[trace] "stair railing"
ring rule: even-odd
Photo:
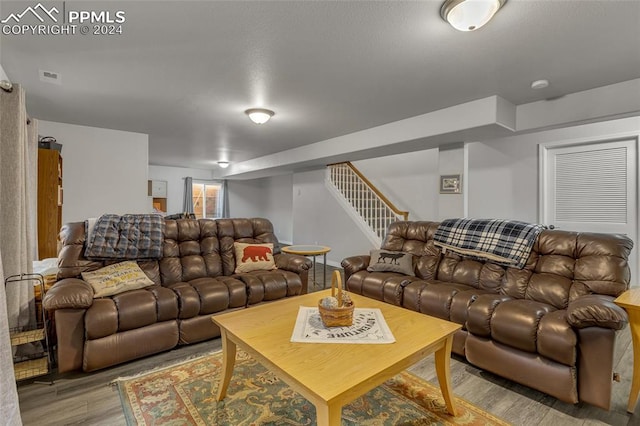
[[[376,235],[381,240],[383,240],[389,224],[401,220],[408,220],[409,212],[400,210],[386,197],[354,166],[349,162],[328,164],[330,181],[344,197]]]

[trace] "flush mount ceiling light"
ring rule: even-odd
[[[440,13],[442,18],[449,23],[456,29],[462,31],[473,31],[485,25],[504,4],[507,0],[446,0],[442,6]]]
[[[225,168],[229,167],[230,163],[229,161],[218,161],[217,163],[219,167],[224,168]]]
[[[260,108],[254,108],[244,111],[249,116],[250,120],[257,124],[263,124],[267,122],[275,113],[271,110]]]
[[[532,82],[531,84],[531,88],[535,90],[543,89],[548,87],[549,85],[549,81],[545,79],[540,79],[542,80],[537,80]]]

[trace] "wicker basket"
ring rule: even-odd
[[[332,279],[331,295],[337,298],[339,305],[337,308],[327,308],[322,306],[319,300],[318,307],[323,324],[327,327],[336,327],[351,326],[353,323],[353,319],[354,305],[346,306],[342,306],[342,281],[340,272],[336,270],[333,274]]]

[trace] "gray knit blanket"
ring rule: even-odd
[[[545,227],[541,225],[509,220],[485,219],[446,219],[439,225],[434,236],[434,243],[445,250],[449,250],[464,256],[486,260],[505,266],[518,268],[522,269],[526,264],[534,244],[539,234]]]
[[[163,247],[165,223],[164,219],[161,215],[153,214],[130,214],[124,215],[106,214],[98,218],[93,228],[89,230],[89,223],[85,222],[87,230],[87,242],[85,252],[85,257],[93,260],[116,259],[160,259],[163,254]]]

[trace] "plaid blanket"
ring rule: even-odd
[[[132,214],[120,216],[113,214],[107,214],[98,218],[92,230],[89,229],[89,222],[84,222],[87,229],[87,242],[85,252],[85,257],[92,260],[111,259],[160,259],[163,254],[164,229],[165,225],[164,219],[161,215],[153,214]]]
[[[435,245],[455,252],[462,255],[488,260],[504,266],[516,267],[521,269],[525,266],[537,237],[545,226],[516,221],[480,219],[447,219],[442,222],[437,229],[434,238]]]

